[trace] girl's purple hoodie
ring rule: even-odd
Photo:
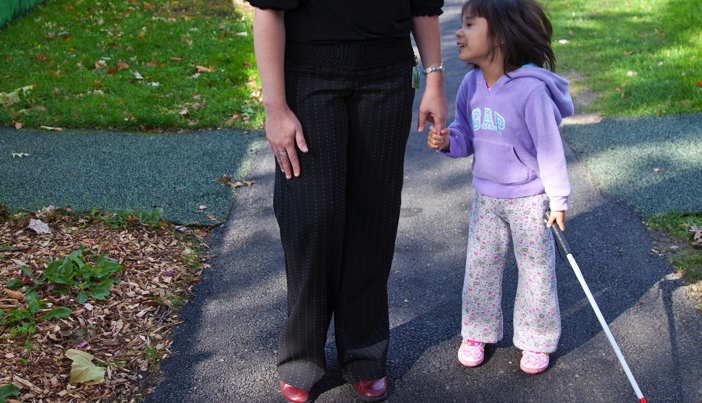
[[[475,154],[472,169],[474,189],[483,194],[498,198],[516,198],[546,193],[550,199],[550,210],[561,211],[568,209],[568,197],[571,191],[562,141],[558,127],[563,117],[571,116],[574,111],[571,97],[568,93],[568,81],[548,70],[531,65],[527,65],[503,76],[489,89],[480,69],[475,69],[466,74],[457,94],[455,120],[450,125],[450,150],[444,154],[454,158],[465,157]]]

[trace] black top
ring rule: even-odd
[[[307,43],[332,43],[373,39],[405,38],[409,36],[412,26],[412,16],[433,16],[442,14],[443,0],[247,0],[252,6],[263,9],[285,10],[286,39],[289,41]]]

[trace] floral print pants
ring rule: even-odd
[[[518,349],[549,353],[556,350],[561,331],[561,327],[555,268],[555,247],[553,237],[543,220],[544,212],[548,211],[549,199],[545,194],[520,198],[502,199],[490,197],[476,192],[471,210],[464,285],[463,289],[462,330],[462,339],[480,341],[486,343],[496,343],[503,338],[502,283],[506,255],[512,240],[518,268],[518,284],[514,308],[514,330],[513,343]]]

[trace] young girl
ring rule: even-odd
[[[558,127],[562,118],[574,112],[566,80],[553,73],[555,58],[550,45],[552,27],[543,9],[533,0],[468,0],[462,7],[462,26],[456,33],[459,57],[474,67],[464,78],[457,95],[455,121],[446,129],[429,128],[428,145],[453,158],[474,156],[472,171],[475,194],[472,204],[463,295],[462,328],[463,341],[457,356],[463,365],[473,367],[483,363],[485,343],[497,343],[503,336],[501,289],[505,255],[512,240],[519,271],[514,313],[514,345],[523,350],[520,368],[530,374],[542,373],[549,365],[549,353],[556,350],[561,331],[555,272],[554,242],[549,227],[555,223],[563,230],[570,189],[563,147]],[[545,222],[543,213],[550,210],[550,218]]]

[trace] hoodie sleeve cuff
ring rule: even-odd
[[[550,198],[550,204],[549,206],[551,211],[564,211],[568,209],[569,205],[567,196],[556,196],[558,197],[554,197]]]
[[[462,156],[458,150],[458,147],[454,139],[450,136],[449,137],[449,150],[447,151],[439,150],[440,153],[448,157],[455,158],[459,158]]]

